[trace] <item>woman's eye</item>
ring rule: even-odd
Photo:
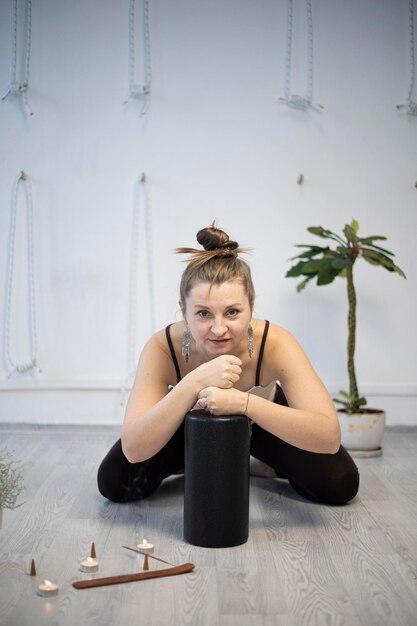
[[[228,311],[228,315],[231,316],[235,316],[240,312],[236,309],[231,309]]]
[[[198,311],[197,315],[202,318],[204,318],[208,317],[209,314],[208,311],[202,310],[200,311]]]

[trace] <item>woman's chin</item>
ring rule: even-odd
[[[223,341],[218,342],[209,340],[207,346],[208,352],[216,356],[219,356],[225,354],[229,354],[232,346],[231,340]]]

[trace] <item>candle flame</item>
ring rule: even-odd
[[[146,545],[147,544],[147,540],[145,539],[143,539],[143,544]]]
[[[93,560],[92,557],[87,557],[87,560],[90,564]]]
[[[52,586],[52,584],[49,580],[45,580],[44,582],[47,587]]]

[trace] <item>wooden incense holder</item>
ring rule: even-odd
[[[127,583],[137,581],[155,578],[172,576],[192,572],[196,566],[191,563],[186,563],[181,565],[165,569],[154,570],[138,573],[99,578],[89,580],[77,581],[72,584],[73,588],[80,589],[104,586]]]

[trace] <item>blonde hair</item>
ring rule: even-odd
[[[255,297],[255,292],[249,265],[237,256],[241,253],[247,252],[247,249],[240,248],[237,242],[231,241],[226,232],[213,226],[199,230],[196,237],[198,242],[202,245],[204,249],[184,248],[176,248],[175,253],[192,255],[187,259],[188,264],[182,275],[180,286],[180,295],[181,301],[185,306],[185,301],[194,285],[199,282],[205,282],[211,285],[237,280],[242,284],[248,297],[251,308],[253,308]]]

